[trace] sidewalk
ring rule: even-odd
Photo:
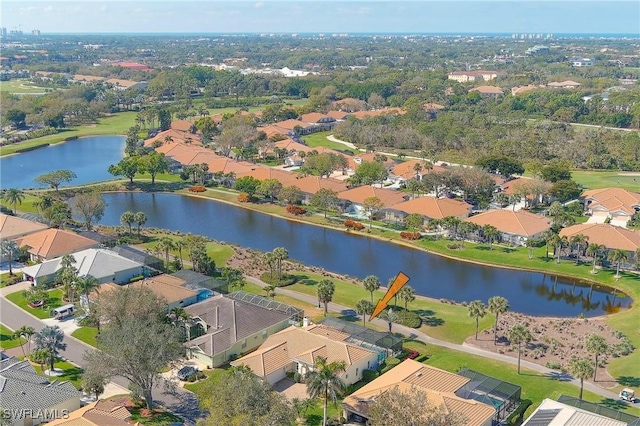
[[[491,352],[464,344],[461,345],[433,338],[418,330],[398,324],[393,323],[393,327],[394,333],[399,333],[404,337],[462,352],[473,355],[489,358],[508,363],[513,365],[517,365],[517,358],[506,355]],[[578,387],[580,386],[580,380],[574,379],[569,375],[526,360],[521,360],[521,368],[532,370],[545,375],[569,382]],[[277,288],[275,293],[288,296],[314,305],[318,303],[317,297],[311,296],[282,288]],[[618,401],[618,395],[597,386],[592,383],[584,381],[584,389],[606,398]],[[348,307],[331,302],[328,305],[328,309],[333,312],[343,313],[348,312],[354,313],[353,308]],[[384,329],[388,329],[388,323],[382,319],[376,318],[370,322]],[[253,277],[246,277],[246,280],[261,287],[268,285],[262,281]]]

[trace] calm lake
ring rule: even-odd
[[[107,180],[115,178],[107,170],[109,165],[118,163],[124,156],[125,138],[120,136],[98,136],[83,138],[27,152],[0,158],[0,183],[3,189],[12,188],[38,188],[47,186],[33,182],[36,177],[49,172],[64,169],[72,170],[78,177],[66,185],[78,185]]]
[[[366,237],[286,220],[215,201],[165,193],[110,193],[103,196],[108,205],[100,224],[115,226],[120,225],[120,215],[126,211],[142,211],[149,217],[145,227],[155,227],[202,235],[210,238],[264,251],[270,251],[277,247],[284,247],[288,250],[290,258],[331,271],[361,278],[371,274],[378,276],[384,283],[401,270],[411,278],[410,283],[419,294],[435,298],[452,299],[460,302],[478,299],[485,301],[491,296],[499,295],[508,299],[512,310],[530,315],[574,317],[579,315],[594,316],[628,307],[632,300],[627,297],[614,296],[604,289],[581,285],[576,280],[554,277],[547,274],[482,266],[444,258],[421,251]]]

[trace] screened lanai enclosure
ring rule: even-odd
[[[504,419],[514,410],[518,407],[521,397],[521,388],[516,385],[493,378],[469,369],[463,369],[457,374],[469,378],[469,382],[455,392],[456,395],[462,398],[475,400],[491,406],[496,409],[496,420],[500,421]]]

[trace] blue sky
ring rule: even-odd
[[[518,0],[507,1],[487,0],[417,0],[411,1],[325,0],[321,1],[299,0],[244,0],[228,1],[206,0],[179,1],[163,0],[132,0],[34,1],[2,0],[0,25],[9,29],[21,28],[24,32],[39,28],[43,33],[148,32],[208,33],[257,32],[323,32],[327,33],[364,32],[390,32],[409,33],[424,32],[469,33],[623,33],[640,34],[640,0],[564,0],[560,1]]]

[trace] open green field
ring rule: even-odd
[[[22,202],[16,204],[16,208],[19,212],[39,214],[38,207],[34,206],[34,202],[40,201],[40,198],[26,192],[23,192],[24,198]],[[0,204],[12,210],[14,208],[13,204],[7,202],[7,200],[3,198],[0,198]],[[3,189],[8,189],[7,187]]]
[[[73,331],[71,335],[79,340],[83,341],[91,346],[96,347],[97,345],[97,338],[96,340],[97,332],[97,328],[93,327],[81,327],[74,331]]]
[[[522,399],[529,399],[533,401],[533,405],[527,411],[528,415],[541,403],[544,398],[556,399],[561,395],[578,396],[579,388],[570,383],[563,382],[549,376],[523,368],[520,375],[517,374],[517,367],[514,365],[473,355],[467,354],[457,351],[416,341],[405,341],[404,347],[416,350],[424,354],[429,354],[429,359],[424,363],[453,373],[466,368],[518,385],[522,387]],[[613,408],[620,409],[629,414],[639,416],[640,409],[636,407],[631,407],[618,401],[607,399],[585,390],[583,396],[584,400],[603,404]]]
[[[12,79],[14,80],[4,81],[0,82],[0,91],[8,92],[14,94],[33,94],[31,95],[44,94],[48,90],[56,90],[51,88],[38,87],[31,84],[30,80],[26,79]]]
[[[21,342],[20,341],[24,344],[25,342],[23,338],[15,339],[13,337],[13,333],[14,331],[5,326],[0,323],[0,348],[4,350],[14,348],[20,346]]]
[[[572,171],[572,178],[578,183],[589,189],[594,189],[610,187],[617,187],[636,192],[640,192],[640,173],[634,173],[618,171]]]
[[[313,147],[319,147],[319,146],[339,151],[348,152],[353,154],[353,150],[342,144],[331,141],[327,139],[327,136],[333,133],[328,131],[326,132],[319,132],[306,135],[302,138],[308,146]]]
[[[12,293],[6,296],[8,300],[14,303],[24,310],[40,319],[45,319],[50,318],[50,310],[62,306],[62,290],[58,289],[49,290],[49,298],[48,303],[42,308],[34,309],[28,306],[28,301],[22,296],[22,292],[18,292]]]

